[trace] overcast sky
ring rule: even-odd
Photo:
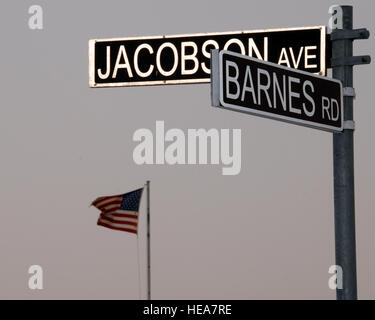
[[[147,179],[151,180],[152,298],[160,299],[335,299],[335,292],[328,287],[328,268],[334,264],[332,134],[321,131],[210,107],[210,84],[94,89],[88,87],[88,40],[94,38],[142,36],[327,25],[329,6],[337,1],[316,0],[252,1],[143,1],[18,1],[2,0],[0,30],[3,45],[0,51],[1,89],[0,145],[1,149],[0,182],[1,215],[0,232],[0,299],[136,299],[146,297],[145,202],[141,205],[140,247],[141,289],[138,282],[137,237],[133,234],[109,230],[95,225],[99,212],[88,205],[98,196],[123,193],[142,186]],[[373,65],[355,67],[355,161],[358,287],[359,298],[375,299],[374,200],[375,171],[373,83],[374,69]],[[135,165],[132,155],[137,143],[132,140],[133,133],[140,128],[155,130],[155,120],[163,120],[167,128],[242,129],[242,169],[239,175],[223,177],[220,165]],[[354,8],[354,28],[368,27],[372,39],[355,41],[355,54],[374,54],[374,0],[358,0]],[[28,28],[28,8],[34,4],[42,5],[44,15],[44,30],[35,31]],[[44,273],[44,290],[28,289],[28,267],[35,264],[42,266]]]

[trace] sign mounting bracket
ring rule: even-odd
[[[331,66],[334,67],[345,66],[349,66],[365,64],[370,64],[371,60],[371,57],[368,55],[364,55],[360,56],[346,56],[342,57],[334,58],[331,59]]]
[[[361,39],[368,39],[370,35],[369,31],[365,28],[360,28],[362,29],[356,29],[352,30],[342,29],[334,30],[336,31],[331,34],[331,41],[339,40],[352,39],[350,40]]]

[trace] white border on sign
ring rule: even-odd
[[[326,77],[300,70],[287,67],[274,63],[268,62],[234,52],[230,51],[225,51],[223,50],[219,52],[219,78],[220,104],[222,107],[241,112],[267,118],[274,119],[290,123],[296,123],[300,125],[332,132],[341,132],[343,129],[344,116],[343,109],[343,100],[342,83],[340,80]],[[223,54],[239,57],[247,60],[272,66],[278,68],[290,71],[295,73],[302,74],[324,80],[338,83],[340,87],[341,99],[341,124],[340,128],[328,125],[318,123],[306,120],[298,119],[293,118],[281,115],[274,114],[263,111],[250,109],[245,107],[229,104],[224,102],[223,93]]]
[[[254,30],[236,31],[205,33],[174,35],[152,36],[117,38],[93,39],[89,40],[89,87],[93,88],[108,87],[137,86],[148,86],[170,84],[183,84],[206,83],[210,83],[210,78],[191,79],[171,80],[146,81],[132,82],[104,83],[95,83],[95,43],[98,42],[119,41],[134,40],[148,40],[157,39],[182,38],[196,36],[208,36],[236,34],[247,34],[271,32],[291,31],[312,30],[319,29],[321,33],[320,39],[321,43],[321,52],[320,71],[316,74],[322,75],[326,75],[326,58],[325,54],[326,46],[326,26],[312,26],[310,27],[298,27],[286,28],[264,29]]]

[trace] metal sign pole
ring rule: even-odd
[[[148,179],[147,184],[147,300],[151,300],[151,263],[150,242],[150,182]]]
[[[336,292],[337,300],[357,300],[356,244],[355,233],[355,208],[354,185],[354,148],[353,135],[354,131],[353,112],[353,101],[354,97],[353,80],[353,65],[369,63],[371,58],[367,56],[353,57],[353,39],[366,39],[370,35],[366,29],[353,30],[353,6],[341,6],[336,9],[342,12],[342,29],[336,29],[332,30],[331,38],[332,42],[332,61],[333,77],[342,81],[344,94],[344,131],[341,133],[333,133],[334,199],[335,245],[336,265],[342,268],[342,288],[337,287]]]

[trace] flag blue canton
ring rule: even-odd
[[[141,188],[130,192],[123,195],[123,198],[121,203],[120,210],[137,211],[139,210],[140,201],[143,189],[144,188]]]

